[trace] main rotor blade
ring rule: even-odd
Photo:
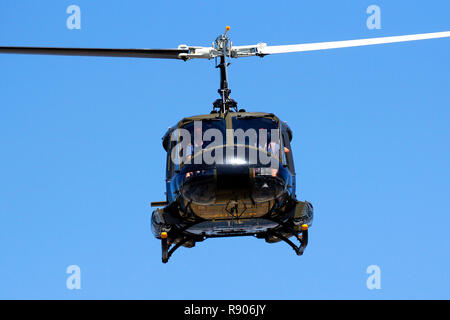
[[[111,57],[126,57],[149,58],[178,59],[182,59],[178,56],[182,53],[188,53],[189,49],[117,49],[95,48],[80,48],[34,47],[0,47],[0,53],[17,54],[27,54],[50,55],[79,56],[88,56]]]
[[[262,46],[258,48],[258,55],[265,55],[282,53],[299,52],[321,50],[340,48],[363,46],[372,45],[392,43],[439,38],[450,37],[450,31],[443,31],[445,32],[440,32],[408,35],[385,37],[352,40],[328,42],[312,43],[288,45],[272,46]]]

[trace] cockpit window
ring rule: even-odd
[[[188,122],[180,126],[176,131],[177,139],[176,138],[177,144],[175,148],[175,156],[172,160],[177,168],[177,163],[180,168],[187,164],[211,164],[210,161],[205,161],[205,151],[208,151],[215,155],[217,149],[222,148],[226,141],[226,123],[225,119],[221,118],[219,119],[212,119],[193,121]],[[212,160],[216,161],[215,158]]]
[[[233,118],[233,128],[236,129],[241,128],[245,130],[251,128],[258,130],[259,129],[278,129],[278,125],[276,121],[275,120],[271,118],[259,117],[240,117],[238,116]]]
[[[280,150],[280,138],[278,124],[276,121],[270,118],[258,117],[235,117],[232,122],[234,135],[234,143],[239,145],[240,144],[255,147],[259,149],[263,149],[275,155],[278,155]]]
[[[225,139],[226,126],[224,119],[220,119],[216,120],[206,120],[192,121],[185,124],[179,128],[185,129],[189,132],[190,138],[190,144],[193,146],[198,145],[203,149],[207,148],[209,144],[215,141],[215,138],[219,136],[219,131],[221,136]],[[221,144],[225,144],[224,140]],[[219,141],[216,142],[219,143]]]
[[[278,122],[270,118],[262,117],[245,117],[233,116],[230,118],[223,118],[215,120],[190,121],[182,125],[174,131],[171,140],[173,143],[170,151],[175,171],[179,170],[187,164],[203,165],[240,164],[257,165],[261,167],[271,165],[278,167],[279,162],[286,163],[282,159],[282,143],[280,137],[280,131]],[[231,128],[226,126],[229,120],[231,120]]]

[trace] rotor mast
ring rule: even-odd
[[[225,33],[217,37],[214,44],[214,49],[221,53],[220,54],[219,57],[216,57],[216,66],[220,71],[220,88],[217,90],[221,98],[214,101],[213,106],[213,111],[223,113],[227,112],[231,109],[237,110],[237,102],[229,97],[231,92],[228,85],[228,80],[227,67],[231,64],[226,59],[231,57],[231,42],[226,33],[231,29],[227,25]],[[217,60],[218,58],[219,62]]]

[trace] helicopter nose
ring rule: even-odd
[[[248,166],[217,166],[214,170],[206,171],[197,171],[187,172],[185,175],[186,179],[182,186],[182,194],[184,198],[198,204],[207,205],[231,199],[250,199],[251,185],[251,179]]]
[[[217,190],[220,191],[243,190],[249,189],[251,183],[248,166],[243,165],[241,166],[217,166]]]
[[[187,178],[184,182],[182,188],[182,194],[184,198],[195,203],[205,205],[232,200],[246,200],[259,203],[269,201],[279,197],[284,191],[286,187],[286,179],[280,170],[269,168],[253,168],[245,165],[233,166],[228,166],[217,166],[214,170],[189,172],[185,174]]]
[[[215,203],[216,199],[216,185],[215,170],[198,170],[196,171],[189,171],[184,174],[183,173],[185,180],[181,188],[181,193],[186,200],[194,202],[198,204],[207,205]]]
[[[252,199],[256,202],[264,202],[272,200],[277,198],[283,193],[286,188],[286,180],[283,172],[273,168],[253,168],[251,176],[253,177],[252,182]]]
[[[277,198],[286,190],[286,177],[281,170],[273,168],[255,168],[247,166],[226,166],[223,168],[217,170],[217,190],[216,194],[217,198],[223,198],[223,200],[235,199],[248,200],[259,203],[269,201]]]

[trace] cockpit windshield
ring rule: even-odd
[[[234,143],[236,147],[236,159],[241,162],[244,161],[249,164],[265,165],[270,163],[276,165],[274,161],[278,161],[280,158],[280,138],[278,122],[272,118],[247,116],[248,117],[235,116],[232,120]]]
[[[234,135],[234,143],[237,145],[243,145],[265,150],[276,155],[279,151],[280,145],[280,138],[278,124],[274,119],[261,117],[235,117],[232,122]]]
[[[185,135],[188,139],[187,143],[192,146],[200,147],[203,149],[207,148],[214,141],[216,145],[221,145],[225,143],[222,141],[215,141],[217,140],[221,140],[220,137],[225,137],[226,127],[225,120],[221,118],[219,119],[210,120],[192,121],[187,123],[181,126],[180,128],[188,131],[184,133],[190,136]]]
[[[253,164],[257,165],[276,164],[280,159],[280,133],[278,122],[272,118],[266,117],[251,117],[231,116],[231,127],[227,127],[227,120],[223,118],[211,120],[191,121],[180,126],[177,131],[178,138],[174,139],[178,141],[174,162],[181,161],[181,165],[188,164],[201,164],[205,165],[222,164],[245,164],[249,165]]]
[[[274,119],[265,117],[243,116],[245,117],[239,116],[235,116],[237,117],[233,117],[233,122],[232,120],[233,128],[235,129],[240,128],[246,130],[250,129],[250,128],[258,130],[259,129],[268,129],[266,130],[274,129],[278,129],[278,125],[276,121]]]

